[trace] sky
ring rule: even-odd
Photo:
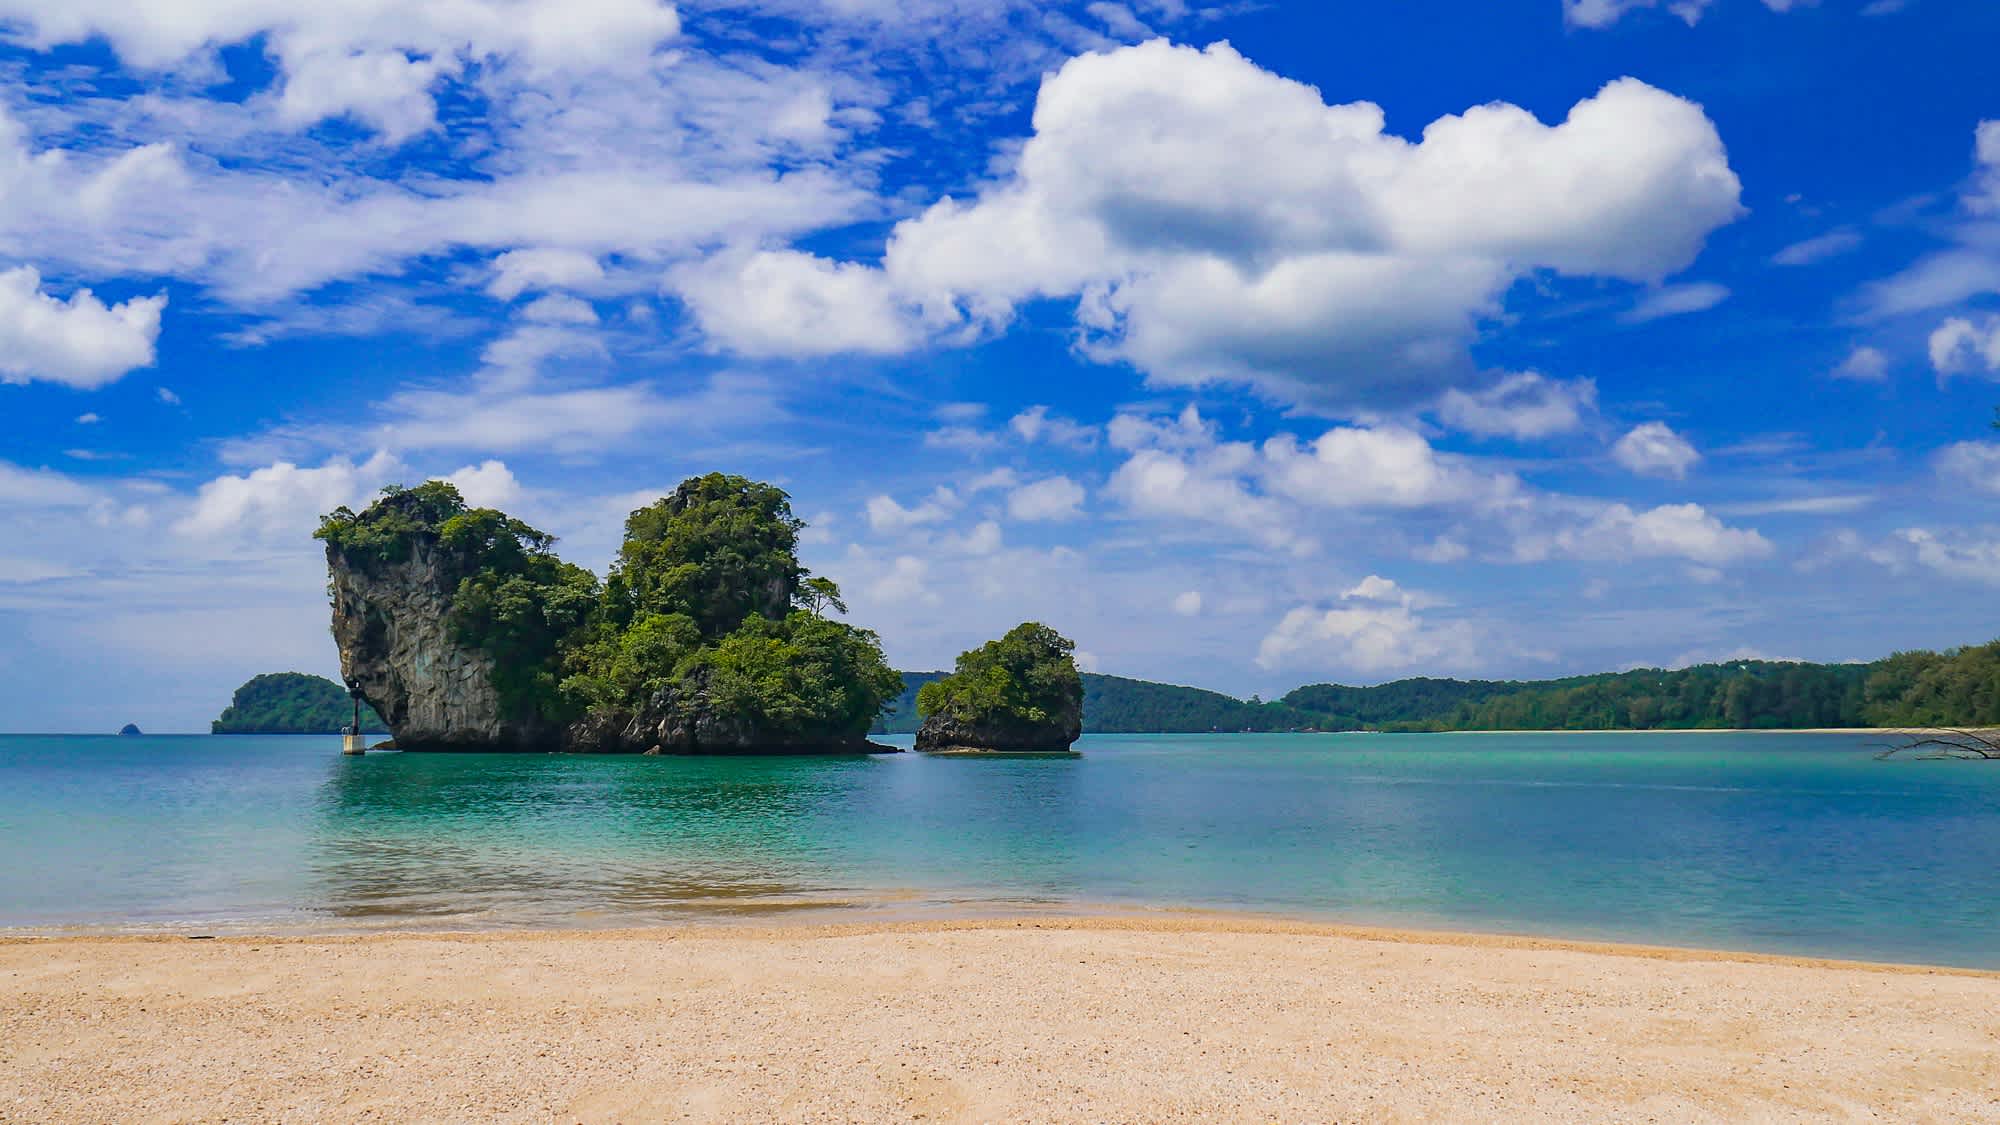
[[[1028,618],[1072,635],[1087,669],[1270,697],[1303,683],[1437,675],[1519,678],[1751,658],[1845,661],[1993,639],[2000,551],[2000,87],[1991,79],[2000,5],[1971,0],[1406,0],[1402,3],[944,0],[66,0],[0,1],[0,729],[198,731],[251,674],[292,669],[338,676],[315,528],[320,513],[435,476],[559,536],[564,557],[604,572],[627,514],[691,475],[720,470],[780,483],[809,524],[802,551],[903,669],[928,669]]]

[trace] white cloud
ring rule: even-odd
[[[436,108],[429,89],[441,68],[438,60],[413,58],[401,51],[305,51],[286,60],[288,75],[277,103],[277,120],[297,130],[327,119],[346,116],[373,129],[385,143],[396,144],[416,134],[429,131],[436,125]]]
[[[493,276],[487,287],[488,292],[499,299],[510,301],[526,292],[553,289],[571,289],[590,286],[605,281],[605,272],[595,256],[573,250],[545,248],[511,250],[497,257],[493,264]]]
[[[1185,617],[1195,617],[1200,615],[1203,607],[1203,595],[1197,591],[1186,591],[1174,597],[1172,604],[1172,609],[1177,615]]]
[[[1929,353],[1932,365],[1940,376],[1964,374],[2000,378],[2000,317],[1989,317],[1981,325],[1962,317],[1952,317],[1943,322],[1929,337]]]
[[[946,550],[959,554],[978,557],[992,556],[1002,550],[1004,543],[1002,529],[996,521],[988,520],[979,523],[963,535],[945,537],[943,544]]]
[[[166,296],[134,298],[109,307],[86,289],[78,289],[65,301],[43,291],[39,271],[23,265],[0,273],[0,383],[19,383],[41,380],[88,390],[111,383],[132,370],[152,365]]]
[[[1046,80],[1014,172],[973,201],[945,200],[893,231],[884,261],[889,288],[922,306],[932,323],[1004,324],[1018,303],[1036,297],[1074,297],[1088,354],[1135,363],[1160,383],[1246,382],[1291,400],[1409,399],[1448,385],[1466,363],[1466,344],[1514,279],[1536,270],[1655,283],[1689,264],[1711,231],[1739,215],[1739,187],[1714,128],[1698,106],[1631,79],[1613,82],[1551,127],[1516,107],[1493,103],[1433,122],[1416,143],[1385,133],[1382,110],[1368,103],[1328,106],[1316,90],[1260,69],[1223,43],[1203,51],[1157,42],[1076,58]]]
[[[1727,300],[1732,293],[1726,286],[1710,282],[1698,282],[1659,287],[1648,292],[1641,301],[1620,318],[1628,323],[1641,323],[1709,310]]]
[[[1887,317],[1952,306],[1981,294],[2000,292],[2000,121],[1985,121],[1976,128],[1974,149],[1975,169],[1970,185],[1960,196],[1960,205],[1972,217],[1951,230],[1955,245],[1923,257],[1902,272],[1864,287],[1863,294],[1864,310],[1876,317]]]
[[[2000,443],[1966,441],[1952,444],[1939,451],[1933,463],[1941,477],[1965,484],[1987,493],[2000,494]]]
[[[1025,443],[1043,442],[1082,451],[1094,448],[1098,438],[1098,428],[1081,424],[1071,419],[1049,413],[1049,408],[1043,405],[1035,405],[1013,417],[1009,423],[1010,430]]]
[[[1475,391],[1450,390],[1441,398],[1436,412],[1441,421],[1454,428],[1481,436],[1504,436],[1526,441],[1577,430],[1596,409],[1596,386],[1590,379],[1562,382],[1531,372],[1509,374],[1487,388]]]
[[[1822,235],[1791,244],[1774,254],[1771,260],[1776,265],[1794,267],[1812,265],[1851,252],[1862,244],[1863,238],[1859,232],[1849,228],[1840,228]]]
[[[412,389],[401,391],[374,405],[369,413],[383,420],[362,432],[372,444],[393,450],[464,449],[483,453],[544,452],[594,456],[670,426],[680,433],[705,432],[745,422],[785,417],[769,384],[757,378],[716,376],[696,390],[670,396],[645,383],[553,390],[525,388],[509,381],[497,387],[477,384],[456,390]]]
[[[88,412],[78,415],[75,419],[75,423],[81,425],[91,425],[96,424],[102,421],[102,417],[94,412]]]
[[[167,387],[162,386],[156,388],[156,399],[163,404],[171,406],[181,404],[182,400],[176,393]]]
[[[201,485],[191,509],[174,527],[182,535],[210,538],[299,539],[309,534],[322,514],[341,506],[359,504],[401,470],[399,459],[385,451],[378,451],[366,461],[358,464],[347,458],[333,458],[311,469],[283,461],[240,475],[224,475]]]
[[[1532,559],[1551,555],[1619,561],[1647,558],[1674,558],[1716,566],[1768,557],[1775,552],[1772,544],[1755,530],[1730,528],[1697,504],[1665,505],[1638,513],[1625,504],[1611,504],[1580,526],[1562,529],[1549,538],[1526,538],[1516,547],[1524,558]]]
[[[1084,489],[1066,476],[1055,476],[1017,488],[1008,495],[1007,504],[1009,517],[1022,521],[1055,521],[1073,519],[1081,515],[1080,506],[1086,497]]]
[[[515,60],[530,73],[569,72],[644,64],[655,46],[678,35],[679,21],[673,5],[652,0],[456,0],[452,3],[395,3],[390,0],[326,0],[308,5],[281,0],[179,0],[138,5],[119,0],[72,0],[56,7],[29,0],[0,0],[0,13],[17,40],[39,49],[101,37],[130,65],[151,70],[205,66],[213,49],[266,36],[264,47],[285,75],[278,116],[298,128],[347,113],[395,141],[428,127],[435,117],[428,86],[439,71],[466,61]]]
[[[1563,0],[1564,21],[1571,26],[1592,29],[1608,28],[1631,12],[1663,8],[1690,26],[1696,25],[1716,0]],[[1775,12],[1784,12],[1794,8],[1813,5],[1818,0],[1762,0],[1765,7]]]
[[[931,497],[907,508],[888,495],[878,495],[868,500],[865,506],[865,514],[871,528],[879,532],[899,532],[923,525],[941,522],[949,518],[958,506],[957,497],[951,490],[940,488]]]
[[[1291,666],[1342,669],[1371,674],[1419,666],[1461,668],[1477,664],[1479,631],[1462,622],[1431,623],[1418,613],[1425,600],[1404,590],[1393,581],[1372,575],[1341,595],[1339,604],[1331,607],[1301,606],[1288,612],[1260,643],[1256,661],[1268,671]]]
[[[563,294],[547,294],[536,299],[520,309],[520,316],[527,321],[545,324],[558,324],[576,326],[585,326],[598,324],[600,320],[593,306],[586,301]]]
[[[1844,361],[1829,373],[1835,378],[1859,381],[1881,381],[1887,378],[1890,361],[1886,353],[1875,347],[1863,345],[1855,348]]]
[[[1631,430],[1614,445],[1612,452],[1614,460],[1625,469],[1638,475],[1683,480],[1691,468],[1700,461],[1701,455],[1688,441],[1664,423],[1655,421],[1642,424]]]
[[[1918,564],[1949,577],[2000,585],[2000,542],[1989,529],[1983,534],[1960,530],[1935,531],[1921,528],[1909,528],[1896,531],[1896,539]]]
[[[843,353],[892,354],[910,349],[921,337],[914,314],[899,303],[881,272],[856,264],[834,262],[795,251],[765,251],[741,256],[725,255],[705,264],[676,271],[670,283],[687,302],[705,334],[716,343],[744,355],[763,357],[808,357]]]
[[[1290,434],[1281,434],[1264,443],[1261,471],[1273,491],[1311,505],[1332,508],[1363,507],[1410,508],[1466,503],[1490,506],[1504,503],[1518,492],[1519,481],[1510,475],[1485,473],[1435,451],[1423,437],[1413,431],[1391,427],[1332,427],[1303,449]]]
[[[456,486],[466,502],[473,507],[507,508],[523,498],[523,489],[511,470],[502,461],[489,459],[476,466],[468,466],[448,475],[444,479]]]
[[[1251,446],[1231,443],[1205,454],[1185,455],[1161,449],[1137,450],[1112,476],[1105,491],[1135,514],[1178,521],[1211,524],[1244,533],[1263,545],[1301,555],[1313,552],[1315,544],[1299,532],[1289,514],[1272,499],[1254,494],[1237,476],[1255,454]]]

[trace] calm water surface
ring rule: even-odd
[[[1877,736],[1696,735],[1100,736],[1085,739],[1081,759],[668,759],[374,754],[343,759],[334,738],[0,736],[0,929],[215,929],[619,925],[756,910],[945,911],[1092,904],[1222,908],[1371,923],[1515,932],[2000,968],[2000,763],[1875,762]]]

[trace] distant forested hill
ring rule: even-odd
[[[1364,689],[1321,684],[1292,691],[1284,701],[1303,711],[1325,714],[1329,728],[1351,721],[1388,731],[1684,729],[1720,728],[1805,729],[1824,727],[2000,726],[2000,642],[1943,652],[1904,652],[1870,664],[1823,665],[1787,662],[1745,661],[1672,670],[1647,669],[1520,683],[1409,680]]]
[[[1324,684],[1300,687],[1276,702],[1244,701],[1212,691],[1085,673],[1084,723],[1088,733],[1129,733],[1293,730],[1418,732],[1468,730],[1805,729],[1828,727],[2000,726],[2000,642],[1944,652],[1903,652],[1871,664],[1824,665],[1786,662],[1743,661],[1673,670],[1645,669],[1535,681],[1470,681],[1418,678],[1365,687]],[[876,732],[905,734],[916,730],[915,692],[942,673],[905,673],[906,690]]]
[[[212,724],[212,734],[336,733],[353,719],[352,700],[344,686],[319,676],[290,672],[258,675],[237,689],[231,704]],[[387,727],[365,703],[361,710],[364,732],[387,733]]]
[[[1300,729],[1316,725],[1319,717],[1302,713],[1284,705],[1247,702],[1217,692],[1084,672],[1084,728],[1087,733],[1202,733],[1216,731],[1265,731]],[[892,710],[876,723],[875,733],[913,733],[919,724],[915,701],[919,687],[946,674],[941,672],[904,673],[905,691],[891,706]]]

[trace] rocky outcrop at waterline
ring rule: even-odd
[[[1024,622],[1002,638],[960,655],[954,673],[924,686],[918,694],[918,709],[924,718],[916,736],[916,750],[935,753],[1066,753],[1081,735],[1083,691],[1071,641],[1044,625]]]

